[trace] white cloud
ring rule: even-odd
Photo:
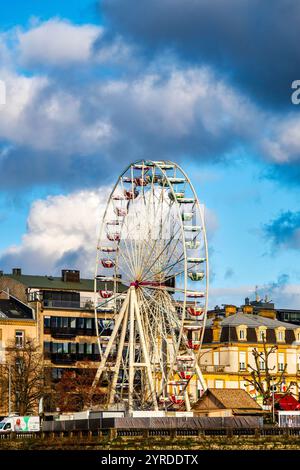
[[[31,65],[42,64],[56,66],[65,66],[74,63],[78,63],[87,62],[91,57],[93,43],[101,32],[102,28],[90,24],[82,25],[74,25],[69,22],[56,18],[41,23],[24,32],[19,30],[18,36],[20,56],[22,64]]]
[[[97,190],[83,190],[66,195],[50,196],[45,199],[36,200],[32,205],[27,220],[27,230],[23,237],[20,245],[10,247],[1,254],[2,269],[9,269],[17,265],[22,267],[24,271],[28,273],[53,274],[63,267],[81,270],[86,275],[93,275],[95,263],[97,241],[101,222],[111,188],[107,187],[102,187]],[[216,229],[216,217],[210,209],[207,213],[207,223],[210,233]]]
[[[20,245],[9,247],[2,255],[2,262],[11,266],[20,265],[28,273],[52,274],[58,271],[58,265],[63,262],[68,263],[73,261],[76,265],[66,266],[74,269],[79,268],[87,275],[91,275],[94,270],[97,240],[100,221],[108,198],[109,189],[104,187],[96,191],[79,191],[68,195],[50,196],[43,200],[36,200],[32,205],[27,221],[27,230],[23,237]]]

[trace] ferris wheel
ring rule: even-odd
[[[187,175],[177,164],[169,161],[152,161],[142,160],[129,165],[119,177],[110,195],[103,218],[98,242],[95,275],[95,318],[100,358],[100,364],[96,373],[92,388],[103,382],[107,387],[107,407],[122,402],[129,411],[137,410],[181,409],[190,410],[191,404],[207,388],[198,363],[204,333],[208,302],[209,272],[207,243],[203,208]]]

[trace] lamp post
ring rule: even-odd
[[[9,364],[9,373],[8,390],[8,413],[10,416],[11,412],[11,364]]]

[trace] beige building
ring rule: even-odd
[[[252,352],[255,347],[262,352],[264,341],[268,348],[276,344],[276,350],[269,357],[268,365],[275,380],[286,368],[281,392],[285,390],[291,382],[296,383],[290,389],[298,400],[300,383],[300,326],[296,325],[263,316],[232,309],[228,309],[225,317],[214,316],[207,320],[202,350],[200,356],[201,369],[206,380],[208,388],[244,389],[259,401],[260,397],[254,389],[244,378],[250,378],[250,370],[249,365],[256,368]],[[262,359],[258,366],[263,377],[265,373],[265,364]]]
[[[6,361],[8,352],[7,351],[8,347],[14,346],[22,348],[29,339],[33,339],[37,337],[37,323],[34,310],[27,305],[10,295],[8,295],[4,292],[0,292],[0,364],[3,365]],[[2,399],[0,401],[0,415],[6,415],[8,411],[8,403],[5,392],[1,389],[0,394]]]
[[[65,370],[77,371],[87,367],[96,369],[99,363],[99,355],[94,315],[94,281],[90,279],[81,279],[79,271],[71,270],[62,270],[61,277],[23,275],[20,269],[13,269],[12,274],[1,274],[0,279],[0,289],[21,299],[34,313],[34,334],[41,346],[44,358],[44,366],[54,382],[58,381]],[[98,325],[104,342],[110,334],[112,326],[99,314]],[[13,335],[12,331],[7,335]]]

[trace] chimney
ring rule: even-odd
[[[224,306],[225,310],[225,317],[227,317],[233,315],[237,313],[237,307],[233,305],[226,305]]]
[[[80,271],[78,270],[69,270],[66,269],[62,270],[62,281],[65,282],[72,282],[79,283],[80,281]]]
[[[212,341],[215,342],[220,342],[220,338],[222,329],[221,324],[221,319],[217,317],[215,317],[213,321],[212,328],[213,337]]]
[[[13,268],[12,271],[12,275],[17,276],[21,276],[22,273],[21,268]]]

